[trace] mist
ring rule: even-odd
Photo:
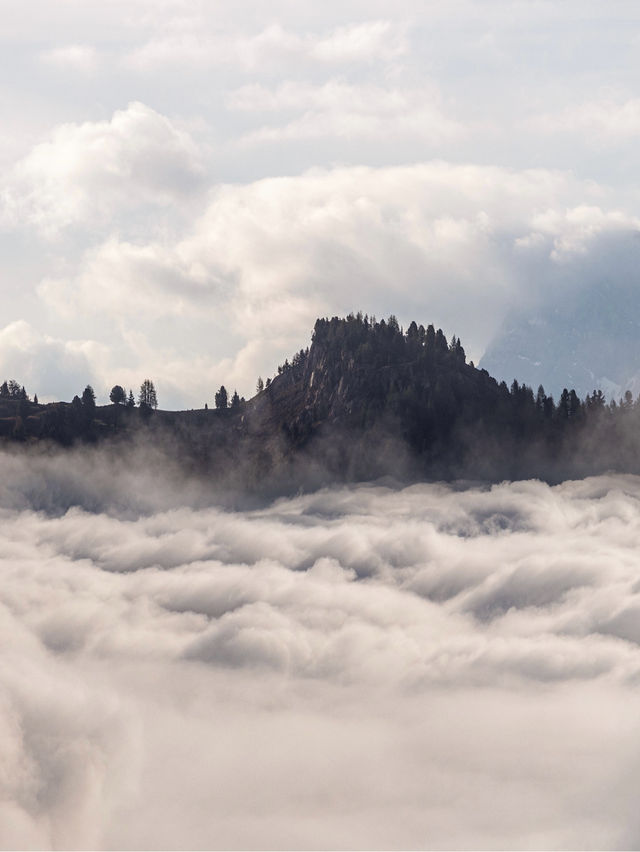
[[[319,490],[239,509],[217,499],[215,484],[186,485],[171,469],[82,450],[60,454],[0,454],[3,473],[0,495],[2,583],[0,587],[0,846],[7,848],[631,848],[640,842],[635,796],[640,777],[638,739],[640,656],[638,549],[640,542],[640,477],[608,475],[551,486],[535,480],[489,486],[435,483],[392,487],[378,483]]]

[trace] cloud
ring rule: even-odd
[[[606,211],[595,205],[584,204],[564,211],[550,209],[533,217],[533,233],[518,244],[525,246],[534,244],[542,234],[553,237],[553,249],[550,257],[556,261],[570,261],[578,255],[585,255],[594,248],[594,243],[601,242],[608,236],[617,237],[625,234],[629,235],[636,234],[640,225],[640,219],[628,215],[618,210]]]
[[[6,55],[16,72],[4,93],[10,120],[0,141],[3,252],[11,284],[9,321],[26,320],[43,335],[70,340],[89,338],[113,351],[108,362],[97,349],[91,372],[100,385],[137,384],[147,374],[165,386],[164,405],[201,405],[223,381],[250,395],[258,374],[265,375],[307,342],[316,315],[354,310],[430,322],[461,336],[470,357],[479,360],[512,304],[530,305],[546,289],[577,286],[586,269],[603,265],[599,245],[636,229],[631,147],[636,108],[630,63],[634,27],[601,27],[604,13],[536,4],[515,10],[504,3],[431,3],[427,12],[415,2],[325,4],[310,13],[299,5],[279,1],[257,11],[242,3],[222,6],[186,0],[64,4],[54,11],[41,2],[3,22],[15,52]],[[623,158],[593,157],[593,140],[601,147],[627,140]],[[565,125],[580,128],[580,140],[552,128],[556,117],[565,115]],[[532,132],[531,115],[548,117],[548,131]],[[606,70],[606,90],[593,89],[593,74]],[[75,379],[59,392],[66,397],[76,391]]]
[[[597,100],[590,100],[577,105],[573,105],[554,113],[544,113],[528,118],[528,125],[539,132],[552,135],[561,134],[579,135],[590,147],[616,146],[636,139],[640,133],[640,99],[631,97],[623,100],[618,98],[610,97]]]
[[[63,69],[68,69],[75,72],[87,73],[92,71],[96,68],[99,56],[97,50],[92,45],[82,44],[71,44],[63,47],[59,47],[41,52],[41,58],[43,62],[49,65]]]
[[[405,37],[404,28],[388,20],[378,20],[338,27],[328,36],[317,41],[310,52],[313,57],[326,62],[367,61],[389,61],[407,52],[408,48]]]
[[[181,69],[196,68],[202,69],[223,65],[236,65],[247,71],[263,70],[267,67],[283,67],[296,62],[343,65],[377,62],[391,62],[407,51],[404,25],[388,20],[374,20],[338,26],[326,32],[300,32],[276,22],[250,34],[237,30],[225,32],[197,18],[183,20],[182,26],[168,28],[132,50],[123,60],[125,66],[147,74],[169,65],[180,65]]]
[[[180,483],[178,466],[147,456],[77,452],[65,454],[4,455],[0,497],[3,579],[0,595],[1,675],[0,742],[4,767],[0,840],[3,845],[77,846],[302,847],[547,847],[636,845],[633,796],[640,767],[636,742],[640,653],[632,616],[638,608],[635,557],[640,539],[640,479],[629,476],[602,477],[551,487],[538,482],[508,483],[484,489],[421,484],[398,490],[373,485],[315,492],[245,511],[224,509],[207,483]]]
[[[248,85],[231,94],[228,102],[231,109],[260,111],[292,110],[301,113],[299,117],[279,125],[268,125],[249,132],[241,140],[245,145],[286,140],[301,140],[332,137],[351,139],[378,139],[385,128],[394,138],[417,137],[432,145],[456,139],[464,135],[465,127],[443,114],[437,94],[432,90],[422,89],[414,91],[348,84],[340,80],[332,80],[320,86],[288,82],[271,91],[259,85]]]
[[[99,343],[89,340],[65,340],[42,334],[26,321],[16,321],[0,329],[0,360],[4,374],[0,380],[14,378],[24,385],[29,395],[38,394],[40,403],[68,397],[68,387],[75,387],[78,396],[86,385],[95,381],[97,367],[105,358],[105,349]]]
[[[225,381],[251,394],[257,376],[306,344],[316,316],[360,309],[378,314],[399,313],[401,321],[433,322],[461,336],[470,358],[478,358],[512,303],[544,297],[545,288],[577,287],[613,254],[605,246],[632,240],[640,221],[605,205],[598,187],[582,183],[566,173],[543,170],[514,170],[435,162],[392,168],[351,167],[309,171],[299,176],[217,186],[212,190],[204,210],[181,239],[139,243],[113,238],[87,251],[76,274],[46,278],[39,287],[39,295],[60,314],[72,310],[116,319],[124,334],[140,336],[134,347],[150,347],[154,323],[171,317],[172,334],[162,340],[163,356],[154,367],[153,346],[143,368],[162,379],[162,362],[186,365],[179,351],[206,321],[219,323],[220,355],[209,355],[208,383],[219,369],[226,373]],[[199,401],[207,391],[204,383],[193,391]],[[592,204],[575,204],[588,196]]]
[[[139,317],[154,318],[171,312],[177,315],[202,309],[201,301],[216,294],[215,274],[191,263],[189,257],[183,258],[180,251],[157,245],[139,245],[111,239],[86,253],[81,276],[72,284],[75,298],[70,299],[68,279],[45,278],[37,290],[43,298],[63,315],[76,316],[79,309],[83,312],[100,311],[113,317],[128,318],[135,323]]]
[[[181,203],[198,189],[202,176],[202,167],[197,146],[185,132],[176,128],[168,119],[141,103],[133,102],[124,110],[116,111],[108,121],[61,125],[53,130],[48,141],[38,144],[15,166],[2,194],[4,219],[9,223],[33,225],[50,238],[66,227],[93,228],[103,225],[113,226],[112,219],[117,212],[126,219],[126,213],[147,205],[165,207]]]
[[[401,321],[431,321],[461,336],[470,357],[477,359],[512,303],[544,298],[545,288],[577,288],[592,277],[620,251],[620,241],[632,241],[640,222],[626,214],[600,206],[599,189],[582,185],[569,175],[545,170],[518,171],[433,162],[400,168],[313,170],[297,177],[268,179],[244,185],[224,185],[212,190],[205,211],[182,240],[140,244],[113,238],[86,253],[77,274],[43,279],[38,294],[63,317],[70,311],[113,318],[127,341],[128,365],[113,360],[109,369],[131,374],[125,381],[136,384],[140,370],[166,381],[169,388],[185,387],[180,371],[193,382],[189,393],[201,404],[218,375],[246,395],[252,392],[256,376],[306,344],[316,316],[362,309],[376,314],[400,313]],[[179,349],[203,327],[207,316],[220,327],[220,355],[210,354],[195,372]],[[159,360],[151,345],[154,323],[172,317],[172,335],[162,341],[163,355]],[[594,200],[590,205],[572,205],[572,201],[589,193]]]

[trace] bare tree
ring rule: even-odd
[[[158,407],[157,396],[153,382],[147,378],[142,382],[140,389],[138,400],[140,407],[145,407],[155,409]]]

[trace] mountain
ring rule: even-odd
[[[310,346],[285,362],[261,393],[230,408],[174,412],[114,405],[94,408],[79,401],[38,406],[24,398],[0,401],[0,435],[11,446],[52,443],[67,445],[80,442],[109,448],[116,454],[132,451],[161,454],[149,464],[174,464],[185,474],[212,479],[218,487],[279,492],[341,481],[365,480],[390,475],[403,480],[475,478],[489,481],[534,477],[555,481],[613,468],[630,472],[640,470],[640,408],[628,393],[622,405],[606,406],[602,393],[593,393],[581,401],[575,391],[564,391],[557,401],[514,380],[510,388],[468,362],[459,339],[448,341],[441,330],[411,323],[405,333],[393,316],[380,322],[359,315],[317,320]]]
[[[640,288],[635,284],[614,284],[605,280],[566,293],[561,288],[537,310],[514,311],[507,317],[479,364],[497,378],[510,382],[514,377],[536,389],[541,383],[547,391],[558,396],[564,387],[574,388],[581,398],[598,387],[610,398],[619,398],[628,388],[636,397],[640,391]]]

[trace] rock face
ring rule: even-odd
[[[559,294],[533,313],[514,312],[509,316],[483,356],[480,365],[497,378],[510,383],[514,377],[536,389],[540,384],[557,399],[563,388],[574,388],[581,398],[596,389],[601,389],[609,399],[618,399],[628,388],[636,397],[640,390],[640,286],[612,284],[604,282],[566,294]]]
[[[260,439],[271,454],[305,452],[337,475],[344,474],[364,479],[390,472],[404,473],[421,465],[436,475],[448,476],[454,467],[462,469],[474,454],[478,470],[483,467],[483,457],[470,449],[471,436],[485,436],[487,448],[494,439],[487,433],[492,417],[500,416],[505,404],[510,405],[510,394],[486,373],[466,363],[463,348],[455,338],[449,344],[441,331],[412,324],[405,335],[394,321],[372,324],[358,317],[340,318],[317,321],[310,349],[297,355],[264,391],[246,403],[243,419],[247,435]],[[276,446],[275,437],[285,440]]]
[[[640,405],[627,398],[621,407],[606,408],[601,394],[593,394],[582,403],[575,391],[558,394],[557,405],[543,392],[534,393],[529,385],[496,381],[487,371],[466,363],[464,349],[455,337],[448,343],[442,331],[413,324],[403,333],[392,316],[388,322],[372,323],[365,316],[317,320],[310,349],[288,362],[265,390],[247,402],[242,412],[243,455],[250,469],[290,471],[292,482],[303,481],[310,469],[331,480],[369,479],[388,474],[404,478],[471,478],[492,480],[539,477],[552,481],[613,469],[635,472],[640,466]],[[598,323],[602,350],[619,320],[603,308],[610,303],[602,292],[595,292],[591,302],[582,301],[581,310],[599,314]],[[629,316],[625,336],[628,353],[636,351],[635,320]],[[572,304],[558,320],[561,327],[571,315],[582,326]],[[577,347],[593,345],[576,332],[571,338]],[[614,351],[607,349],[611,358],[604,363],[612,367],[617,363]],[[563,377],[563,386],[574,384]]]

